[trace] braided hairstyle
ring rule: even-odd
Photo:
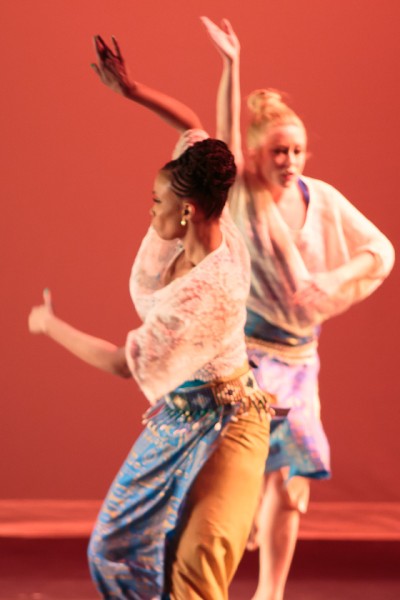
[[[169,162],[161,169],[171,174],[171,188],[178,197],[187,197],[193,200],[204,212],[206,219],[219,217],[224,207],[229,189],[234,181],[236,173],[236,167],[233,156],[226,144],[220,140],[209,138],[195,143],[176,159]]]

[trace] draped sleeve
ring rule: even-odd
[[[235,332],[238,322],[243,325],[243,298],[238,301],[229,294],[230,288],[218,270],[202,268],[200,275],[191,273],[173,282],[161,290],[157,303],[148,313],[142,326],[130,332],[127,337],[126,348],[126,357],[130,370],[149,401],[153,403],[162,396],[187,380],[193,379],[196,372],[220,353],[229,332]]]
[[[262,188],[254,187],[251,179],[239,178],[232,190],[230,204],[232,216],[242,235],[250,252],[251,262],[251,286],[247,306],[269,322],[299,336],[312,334],[316,326],[347,309],[368,296],[381,284],[390,272],[394,261],[394,249],[388,238],[336,189],[323,181],[307,177],[301,177],[309,191],[309,202],[304,226],[297,230],[289,228],[280,213],[271,195]],[[323,299],[316,305],[301,305],[293,301],[294,293],[298,290],[317,273],[326,273],[347,264],[353,258],[362,252],[369,252],[376,257],[375,264],[368,274],[360,278],[355,278],[342,286],[334,295]]]
[[[359,293],[366,294],[371,293],[390,272],[394,263],[394,250],[393,246],[386,236],[342,195],[337,190],[333,190],[337,193],[335,199],[340,215],[343,231],[351,257],[366,251],[372,253],[377,259],[376,266],[368,275],[365,282],[360,285],[365,286],[365,291]],[[370,286],[374,289],[369,290]]]
[[[318,222],[322,235],[319,253],[323,260],[318,271],[329,271],[349,262],[353,258],[362,253],[369,252],[376,258],[374,266],[367,274],[360,278],[355,278],[342,286],[336,295],[328,299],[324,305],[320,307],[321,312],[320,320],[324,320],[329,317],[342,312],[354,304],[366,298],[378,288],[391,271],[394,263],[394,250],[392,244],[382,232],[335,188],[324,182],[304,178],[310,185],[311,195],[319,199],[313,219],[314,226],[310,231],[316,237]]]

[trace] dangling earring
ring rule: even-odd
[[[187,209],[185,209],[182,214],[181,220],[180,222],[181,226],[185,227],[187,225],[187,221],[185,217],[185,215],[187,215],[189,214],[189,210]]]

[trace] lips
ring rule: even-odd
[[[294,172],[283,172],[281,176],[282,176],[283,180],[287,181],[291,181],[291,180],[295,179],[296,175],[296,173]]]

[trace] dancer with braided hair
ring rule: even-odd
[[[152,600],[164,598],[179,599],[226,600],[228,586],[244,551],[262,482],[265,461],[268,453],[269,415],[268,396],[260,391],[248,365],[243,331],[249,282],[248,253],[237,230],[224,210],[225,201],[236,172],[233,156],[223,141],[207,139],[195,144],[160,170],[154,184],[151,226],[142,243],[133,266],[130,284],[131,295],[143,324],[128,334],[126,344],[120,348],[108,342],[83,333],[55,316],[48,291],[44,296],[44,304],[33,308],[29,318],[30,332],[45,334],[84,361],[100,369],[125,377],[134,377],[152,406],[145,417],[145,429],[133,447],[109,491],[91,538],[89,556],[91,573],[103,598]]]

